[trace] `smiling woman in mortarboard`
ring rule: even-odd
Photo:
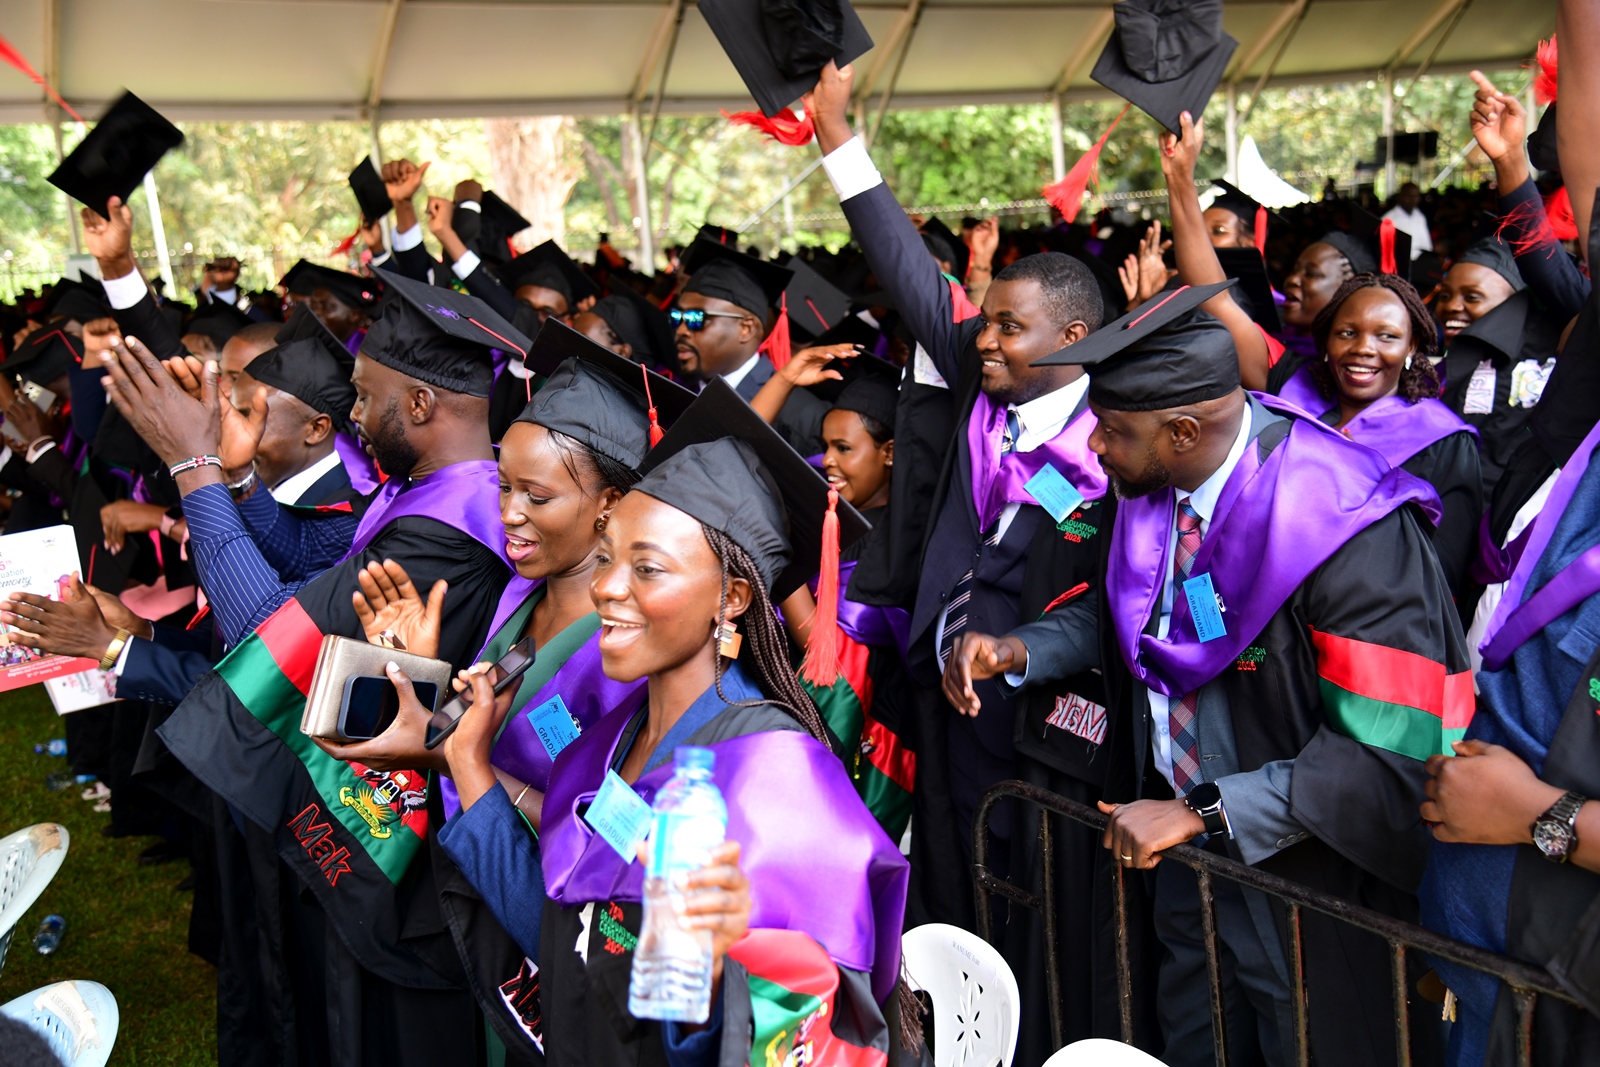
[[[663,1063],[670,1045],[676,1062],[716,1063],[789,1046],[793,1026],[768,1020],[765,1000],[816,995],[825,1005],[811,1020],[811,1042],[826,1061],[890,1049],[886,1018],[898,1021],[897,985],[906,864],[860,802],[813,704],[795,681],[771,598],[792,593],[817,566],[828,497],[825,483],[723,384],[713,382],[644,460],[644,478],[609,512],[590,589],[598,613],[600,662],[607,677],[628,687],[644,682],[640,696],[592,724],[557,756],[541,811],[542,915],[527,957],[538,962],[537,1015],[548,1063]],[[688,921],[713,933],[716,991],[709,1025],[700,1031],[634,1019],[626,1013],[632,958],[640,929],[642,873],[631,841],[612,843],[591,828],[597,789],[612,771],[648,802],[671,775],[674,750],[685,745],[710,748],[729,813],[728,843],[713,852],[711,865],[691,875],[691,886],[717,890],[689,903]],[[508,709],[477,679],[474,702],[455,733],[483,753]],[[843,545],[861,536],[866,525],[846,504],[838,513]],[[499,890],[521,894],[524,913],[530,908],[526,883]],[[853,1033],[835,1032],[833,1018],[855,1019]]]

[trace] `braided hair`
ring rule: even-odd
[[[1358,290],[1381,288],[1393,293],[1401,302],[1407,312],[1414,349],[1410,367],[1402,370],[1398,380],[1398,394],[1412,405],[1423,399],[1436,399],[1442,394],[1442,386],[1432,360],[1438,350],[1438,338],[1433,317],[1416,289],[1397,275],[1365,272],[1349,276],[1344,280],[1314,321],[1312,331],[1318,352],[1325,357],[1309,364],[1310,374],[1320,393],[1328,400],[1337,400],[1337,393],[1334,378],[1326,363],[1327,346],[1334,319],[1343,303]]]
[[[832,749],[829,733],[813,701],[799,683],[788,656],[787,645],[764,582],[750,554],[725,533],[702,522],[703,535],[722,565],[721,586],[717,623],[719,630],[726,620],[729,576],[745,579],[752,592],[752,603],[743,616],[759,687],[767,701],[786,710],[815,739]],[[902,975],[896,987],[895,1004],[902,1047],[916,1052],[924,1042],[920,1015],[924,1011]],[[722,690],[723,656],[716,656],[715,687],[719,698],[731,706],[755,706],[759,701],[729,701]]]
[[[752,603],[743,616],[759,687],[768,701],[784,709],[817,740],[831,748],[828,732],[816,707],[799,683],[790,665],[787,646],[763,579],[749,553],[725,533],[702,523],[703,535],[721,563],[721,590],[717,622],[719,628],[726,622],[727,600],[730,576],[744,579],[752,590]],[[722,656],[716,656],[716,689],[719,697],[732,706],[752,706],[758,702],[731,702],[722,691]]]

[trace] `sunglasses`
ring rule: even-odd
[[[707,317],[721,317],[735,319],[746,319],[752,316],[743,314],[694,309],[672,308],[668,314],[674,327],[681,325],[693,333],[704,329]]]

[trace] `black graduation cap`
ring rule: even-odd
[[[1224,179],[1213,179],[1212,184],[1219,192],[1213,199],[1210,206],[1230,211],[1253,230],[1257,223],[1259,212],[1266,211],[1268,219],[1273,223],[1282,221],[1277,215],[1258,201]]]
[[[0,367],[0,372],[10,377],[19,377],[39,385],[47,385],[80,365],[84,354],[81,340],[61,329],[46,327],[25,338],[21,345]]]
[[[863,353],[850,360],[834,362],[844,377],[842,381],[825,383],[838,387],[832,401],[832,409],[852,411],[869,416],[893,431],[898,400],[898,388],[903,375],[903,369],[868,353]]]
[[[198,334],[210,338],[219,350],[237,333],[254,322],[248,315],[232,305],[219,301],[201,304],[182,331],[186,334]]]
[[[650,449],[650,424],[641,390],[628,390],[607,373],[578,358],[568,358],[554,368],[514,422],[536,424],[565,435],[632,470],[637,468]]]
[[[948,254],[936,253],[937,258],[949,261],[955,274],[961,277],[965,276],[969,252],[963,239],[935,216],[929,216],[921,228],[925,241],[930,237],[935,239],[948,249]]]
[[[183,144],[184,136],[174,125],[130,92],[126,92],[100,119],[83,140],[47,179],[54,186],[104,216],[109,198],[115,196],[125,201],[166,152]]]
[[[1323,236],[1319,241],[1332,245],[1343,255],[1354,273],[1378,273],[1382,264],[1382,242],[1383,220],[1352,203],[1349,207],[1350,231],[1333,231]],[[1393,240],[1392,249],[1397,276],[1409,281],[1411,269],[1411,238],[1407,232],[1392,226]]]
[[[547,319],[535,338],[525,359],[525,366],[538,374],[549,375],[567,359],[579,359],[605,372],[626,388],[644,398],[646,380],[649,384],[649,399],[656,409],[659,423],[664,426],[671,426],[695,400],[695,393],[674,381],[616,353],[556,319]]]
[[[590,310],[607,322],[615,333],[632,348],[634,360],[648,364],[668,364],[675,358],[676,350],[674,328],[667,313],[626,286],[614,286],[612,294],[600,299]]]
[[[1232,292],[1233,299],[1250,315],[1253,320],[1269,333],[1277,333],[1281,328],[1281,320],[1262,255],[1254,247],[1244,248],[1215,248],[1218,259],[1227,277],[1238,280],[1240,284]]]
[[[699,227],[696,234],[696,240],[705,240],[735,249],[737,248],[739,235],[736,231],[706,222]]]
[[[54,287],[46,304],[46,314],[50,317],[61,317],[83,323],[108,316],[112,313],[103,288],[98,281],[88,277],[80,282],[63,277]]]
[[[336,431],[348,433],[353,432],[349,417],[356,398],[356,391],[350,379],[351,369],[347,359],[339,359],[316,337],[303,337],[285,342],[257,357],[244,372],[257,381],[293,396],[330,418]]]
[[[1174,134],[1180,134],[1180,115],[1186,111],[1198,122],[1239,42],[1222,31],[1223,0],[1123,0],[1112,7],[1116,26],[1091,73],[1091,79],[1142,109]]]
[[[726,534],[749,553],[767,584],[773,601],[780,602],[818,572],[822,551],[824,518],[828,509],[828,485],[822,477],[722,379],[714,377],[639,468],[644,477],[635,489],[675,508]],[[867,521],[841,497],[837,503],[839,545],[841,550],[863,537],[870,530]]]
[[[784,293],[791,329],[805,339],[814,338],[827,332],[847,317],[850,304],[849,297],[828,281],[809,264],[795,255],[784,266],[794,274]]]
[[[441,389],[487,399],[494,383],[493,348],[523,357],[532,343],[479,298],[394,274],[387,289],[392,295],[360,345],[361,355]]]
[[[491,224],[501,239],[508,239],[533,225],[514,208],[492,191],[485,191],[481,203],[481,211],[485,222]]]
[[[324,289],[351,309],[368,315],[376,313],[382,301],[386,282],[375,278],[357,275],[301,260],[281,280],[291,293],[309,295],[320,289]],[[388,272],[388,279],[396,277],[396,273]]]
[[[1527,135],[1526,146],[1529,159],[1533,166],[1541,172],[1560,172],[1560,162],[1557,141],[1557,102],[1551,102],[1545,110],[1535,130]]]
[[[1526,284],[1517,266],[1512,252],[1499,237],[1491,235],[1474,242],[1457,258],[1456,262],[1474,263],[1488,268],[1501,276],[1517,291],[1525,288]]]
[[[698,8],[764,114],[772,118],[815,87],[819,73],[831,58],[842,68],[874,47],[872,40],[848,0],[702,0]]]
[[[762,318],[772,309],[778,307],[782,295],[792,280],[794,272],[787,267],[754,257],[705,239],[696,238],[682,258],[682,267],[690,276],[683,290],[725,300]]]
[[[1033,366],[1085,365],[1090,376],[1089,400],[1111,410],[1128,411],[1163,410],[1224,397],[1240,387],[1237,350],[1226,327],[1214,317],[1198,310],[1203,302],[1237,284],[1233,278],[1213,285],[1184,287],[1155,297],[1076,343],[1034,362]]]
[[[578,264],[574,261],[552,240],[547,240],[529,251],[512,259],[500,272],[512,290],[527,285],[535,285],[558,292],[567,298],[569,310],[574,309],[578,302],[588,297],[599,295],[599,289]]]
[[[370,224],[386,216],[393,206],[385,184],[375,164],[369,154],[349,173],[348,182],[358,202],[361,214],[366,223]]]
[[[288,319],[274,336],[275,344],[280,346],[297,341],[312,341],[318,344],[336,361],[344,367],[346,379],[354,370],[354,356],[310,309],[308,305],[302,303],[295,306]]]

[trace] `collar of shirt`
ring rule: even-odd
[[[211,290],[209,295],[211,302],[232,305],[236,305],[239,299],[239,290],[236,286],[226,290],[216,289]]]
[[[1017,414],[1021,432],[1015,448],[1019,452],[1030,452],[1051,440],[1062,431],[1086,393],[1090,379],[1086,373],[1068,385],[1022,404],[1008,407]]]
[[[752,355],[746,363],[733,371],[721,376],[730,388],[737,389],[744,379],[755,367],[761,357],[759,353]]]
[[[1209,525],[1224,486],[1243,455],[1250,438],[1251,422],[1251,411],[1248,404],[1242,413],[1240,426],[1234,442],[1225,460],[1209,478],[1193,491],[1187,493],[1174,487],[1175,496],[1180,500],[1187,496],[1191,506],[1201,518],[1202,536]]]
[[[279,503],[292,505],[300,503],[299,497],[329,471],[342,462],[338,452],[335,448],[320,460],[296,474],[285,479],[270,489],[271,494]],[[305,502],[311,504],[316,502]]]

